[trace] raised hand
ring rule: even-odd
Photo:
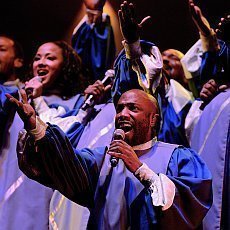
[[[107,153],[108,154],[112,156],[120,159],[123,160],[124,163],[128,170],[134,173],[142,164],[134,151],[132,147],[122,140],[115,140],[113,141],[112,141],[108,150]]]
[[[32,106],[28,103],[28,99],[25,90],[21,89],[23,90],[20,90],[21,97],[21,101],[18,100],[9,94],[6,94],[6,96],[9,100],[12,103],[16,105],[16,109],[20,117],[24,123],[25,129],[30,130],[37,128],[36,127],[36,116],[35,111]]]
[[[107,0],[84,0],[84,3],[87,8],[91,10],[102,10],[104,5],[106,1]]]
[[[211,29],[209,23],[205,17],[204,17],[200,8],[194,4],[193,0],[189,0],[189,6],[191,11],[192,17],[193,20],[199,31],[202,35],[206,36],[206,37],[210,35],[211,31]]]
[[[121,31],[124,38],[128,43],[132,43],[138,40],[140,36],[139,33],[140,28],[141,28],[143,23],[151,17],[149,16],[145,17],[141,22],[140,24],[137,23],[136,18],[134,7],[135,6],[131,3],[127,3],[125,0],[121,5],[119,10],[118,13],[119,18],[120,26]]]
[[[219,37],[225,41],[230,40],[230,15],[229,13],[226,17],[222,18],[221,19],[219,23],[218,24],[217,28],[215,30],[216,34],[217,32],[218,39]]]

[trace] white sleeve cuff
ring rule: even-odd
[[[41,120],[37,115],[36,118],[36,128],[32,130],[27,131],[34,137],[35,141],[36,141],[44,137],[45,135],[46,130],[48,126],[48,125]]]
[[[163,174],[159,174],[159,176],[154,172],[145,164],[143,163],[141,167],[137,169],[135,173],[134,173],[137,178],[142,182],[146,181],[150,183],[149,190],[151,191],[152,203],[155,206],[162,206],[163,211],[168,209],[173,203],[173,202],[175,195],[175,186],[173,182],[165,175]]]
[[[122,41],[122,43],[124,47],[126,55],[126,58],[129,59],[133,60],[134,59],[140,58],[140,57],[142,53],[141,48],[140,41],[138,38],[138,40],[132,43],[127,43],[126,41]]]

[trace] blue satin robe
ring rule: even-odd
[[[113,30],[110,23],[110,19],[107,14],[105,22],[103,22],[98,26],[93,26],[93,27],[85,22],[80,26],[72,38],[72,45],[81,58],[84,66],[92,73],[94,81],[95,80],[103,78],[106,71],[111,68],[114,61],[115,53],[115,46]]]

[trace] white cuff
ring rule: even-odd
[[[134,59],[140,58],[140,57],[142,53],[141,48],[140,41],[138,38],[138,40],[132,43],[127,43],[126,41],[122,41],[122,43],[124,47],[126,55],[126,58],[129,59],[133,60]]]
[[[36,128],[32,130],[27,131],[34,137],[35,141],[36,141],[44,137],[45,135],[46,130],[48,126],[48,125],[41,120],[37,115],[36,118]]]
[[[168,209],[173,203],[173,202],[175,195],[175,186],[173,182],[165,175],[163,174],[159,174],[159,176],[154,172],[144,163],[143,164],[143,165],[137,169],[135,173],[134,174],[141,182],[148,181],[146,182],[150,183],[149,190],[151,191],[152,203],[155,206],[162,206],[163,211]]]

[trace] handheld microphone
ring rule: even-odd
[[[32,100],[33,98],[33,88],[29,88],[25,89],[28,99]],[[42,82],[42,77],[41,79],[40,75],[39,75],[35,77],[38,82]]]
[[[121,129],[116,129],[113,134],[113,136],[112,140],[124,140],[125,138],[125,132]],[[118,163],[119,159],[115,157],[111,156],[110,161],[112,167],[116,167]]]
[[[105,86],[109,85],[114,79],[115,75],[115,71],[111,69],[110,69],[106,71],[105,76],[102,80],[102,84]],[[94,100],[93,95],[89,95],[87,99],[85,101],[81,108],[83,110],[85,110],[94,105]]]

